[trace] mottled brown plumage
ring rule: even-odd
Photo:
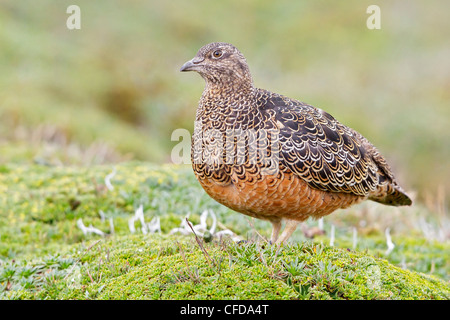
[[[387,162],[374,146],[358,132],[340,123],[325,111],[293,99],[266,90],[255,88],[245,57],[233,45],[225,43],[211,43],[201,48],[195,57],[182,66],[181,71],[197,71],[207,82],[197,110],[194,134],[192,140],[192,164],[194,172],[205,191],[218,202],[236,211],[254,217],[270,221],[273,225],[271,241],[280,243],[288,239],[299,223],[309,217],[320,218],[340,208],[345,208],[366,199],[389,205],[411,205],[411,201],[396,181]],[[286,228],[278,238],[282,219],[286,219]]]

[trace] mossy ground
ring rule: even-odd
[[[328,234],[309,241],[297,230],[292,242],[278,249],[266,243],[258,234],[268,236],[270,232],[270,223],[253,221],[214,202],[200,188],[189,168],[172,166],[156,166],[138,162],[115,165],[116,174],[111,180],[114,189],[107,189],[104,178],[113,171],[113,166],[79,167],[62,167],[3,165],[0,169],[0,190],[4,195],[0,201],[0,296],[5,299],[450,299],[448,279],[448,243],[408,237],[401,233],[402,228],[392,237],[396,246],[389,256],[385,254],[385,243],[381,232],[372,231],[361,236],[355,250],[342,227],[336,238],[337,245],[329,246]],[[250,240],[245,243],[236,244],[229,238],[215,239],[211,242],[197,241],[193,234],[185,236],[168,233],[189,214],[189,220],[195,224],[205,209],[212,209],[221,223],[221,228],[227,228]],[[140,205],[143,205],[145,218],[160,217],[161,234],[142,234],[137,222],[134,235],[129,228],[129,220]],[[92,224],[106,235],[84,234],[76,224],[81,218],[85,226]],[[349,213],[355,215],[364,208],[358,207]],[[114,224],[113,231],[109,223],[111,217]],[[342,215],[344,222],[350,216]]]
[[[328,246],[310,241],[280,248],[256,242],[237,244],[228,239],[200,245],[190,236],[132,235],[92,241],[77,246],[64,258],[60,256],[28,262],[27,267],[8,265],[5,270],[15,270],[17,274],[11,276],[9,280],[15,286],[3,292],[4,298],[23,299],[252,299],[448,299],[450,295],[448,283],[431,276],[402,269],[389,264],[386,260],[373,257],[364,253]]]

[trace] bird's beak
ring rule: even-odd
[[[199,65],[200,67],[200,62],[204,61],[203,60],[202,58],[201,60],[196,57],[188,61],[184,64],[183,65],[180,70],[181,72],[188,71],[194,71],[198,70]]]

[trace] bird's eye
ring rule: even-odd
[[[218,58],[220,58],[223,54],[224,53],[220,50],[215,50],[212,55],[213,57],[217,59]]]

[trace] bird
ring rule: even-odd
[[[211,198],[235,211],[251,217],[268,221],[272,224],[270,243],[280,245],[288,240],[299,224],[309,218],[318,219],[328,215],[338,209],[344,209],[366,200],[371,200],[382,204],[394,206],[407,206],[412,204],[412,200],[398,183],[388,163],[375,146],[357,131],[341,123],[324,110],[292,98],[263,89],[255,87],[246,58],[234,45],[223,42],[213,42],[201,47],[193,58],[182,65],[180,72],[194,71],[205,80],[205,86],[197,107],[191,143],[191,162],[194,173],[201,186]]]

